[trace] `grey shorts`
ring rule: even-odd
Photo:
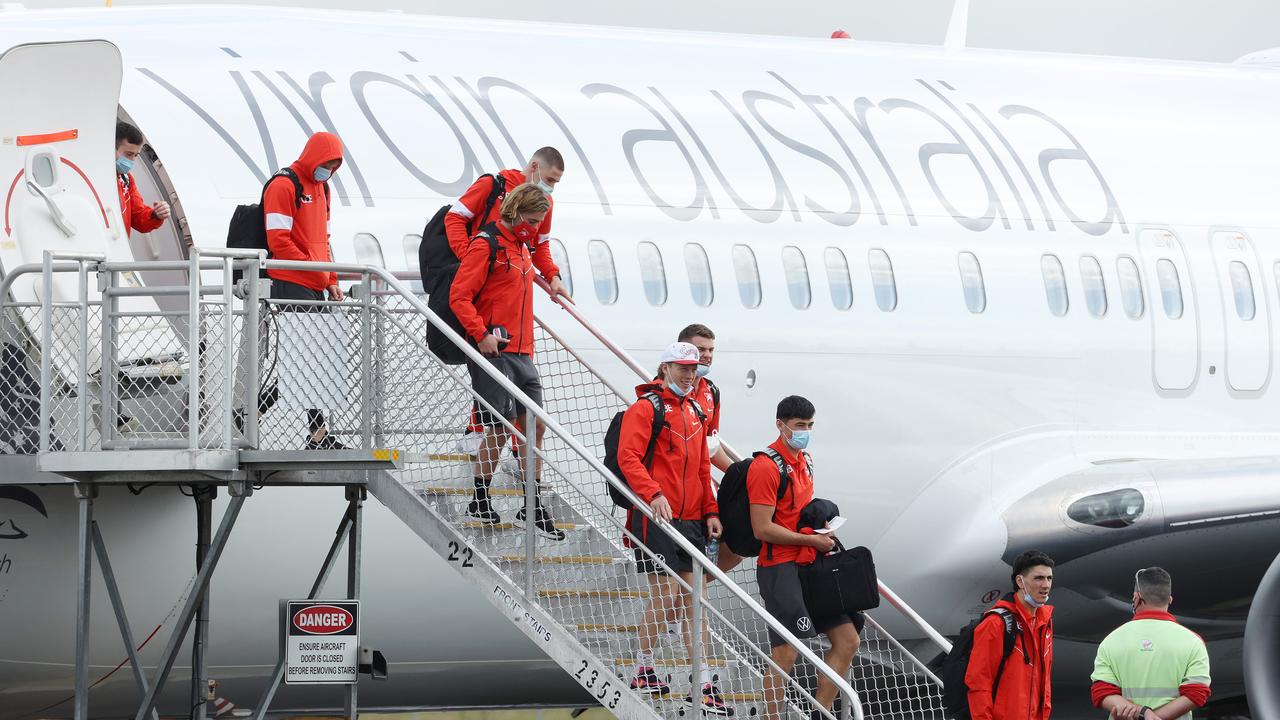
[[[820,618],[810,618],[804,600],[803,591],[798,572],[798,565],[793,561],[770,566],[757,566],[757,579],[760,593],[767,611],[798,638],[810,638],[843,624],[852,623],[860,635],[866,620],[861,612],[853,615],[843,614]],[[768,632],[771,647],[785,645],[785,641],[770,628]]]
[[[630,509],[627,522],[628,529],[640,542],[645,548],[634,548],[637,571],[642,574],[667,574],[666,570],[654,560],[652,556],[658,556],[673,571],[679,573],[691,573],[693,569],[693,558],[661,529],[654,526],[643,513]],[[688,540],[697,548],[704,548],[706,543],[705,523],[701,521],[675,519],[670,521],[670,527]]]
[[[523,410],[500,384],[477,364],[468,359],[467,363],[473,390],[499,414],[498,418],[481,404],[475,405],[477,420],[483,426],[496,426],[501,424],[501,417],[512,421],[519,415],[523,415]],[[542,403],[542,387],[537,369],[532,356],[512,353],[499,353],[498,357],[486,357],[489,363],[540,407]]]

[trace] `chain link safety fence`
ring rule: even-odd
[[[642,634],[651,646],[653,677],[647,677],[650,703],[659,716],[679,717],[707,704],[691,666],[691,648],[700,656],[724,710],[737,716],[810,717],[820,673],[801,657],[785,681],[784,696],[766,696],[766,676],[772,671],[765,619],[723,583],[709,582],[705,600],[695,609],[688,601],[693,591],[685,581],[637,572],[639,562],[666,569],[666,558],[651,554],[626,529],[626,512],[611,503],[604,475],[567,441],[570,436],[598,460],[610,418],[633,401],[605,383],[539,319],[534,352],[546,411],[568,435],[545,429],[540,451],[523,442],[522,422],[511,423],[471,389],[466,366],[445,365],[425,349],[427,316],[395,291],[363,292],[345,302],[261,300],[261,313],[210,290],[199,303],[196,389],[192,389],[191,339],[186,330],[190,312],[115,308],[104,324],[101,306],[53,308],[49,449],[190,446],[193,414],[199,448],[245,447],[256,420],[258,449],[397,448],[406,462],[397,475],[439,520],[452,526],[467,540],[458,563],[489,561],[517,587],[533,587],[531,598],[617,674],[612,678],[578,677],[607,707],[611,693],[630,691]],[[867,718],[944,718],[940,689],[912,657],[869,616],[849,678]],[[41,313],[38,305],[5,305],[0,403],[7,409],[0,427],[0,448],[9,453],[32,453],[38,444]],[[730,578],[759,604],[753,560],[731,570]],[[512,439],[499,450],[484,440],[486,420]],[[526,517],[525,478],[530,469],[535,478],[533,511]],[[81,312],[88,312],[87,353],[79,348]],[[103,388],[101,347],[108,348],[111,372]],[[527,520],[534,525],[533,565],[528,565]],[[808,644],[820,658],[828,648],[821,636]],[[705,633],[699,638],[691,620],[698,613]],[[246,333],[246,318],[256,317],[257,333]]]

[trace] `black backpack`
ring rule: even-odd
[[[286,177],[293,183],[295,191],[295,209],[300,208],[303,201],[304,192],[300,180],[291,168],[285,167],[273,174],[264,185],[258,204],[243,204],[235,207],[229,226],[226,247],[235,249],[267,251],[270,258],[265,222],[265,215],[263,204],[266,189],[275,178]],[[327,205],[330,199],[330,191],[327,183],[323,183]],[[233,273],[233,280],[238,281],[243,275],[242,271],[238,270]],[[266,277],[265,271],[261,271],[259,277]]]
[[[623,418],[626,411],[618,411],[613,417],[605,436],[604,443],[605,454],[603,463],[617,479],[626,484],[626,478],[619,465],[617,456]],[[660,433],[666,423],[664,402],[657,392],[649,392],[641,396],[653,405],[654,413],[650,436],[643,461],[646,468],[650,467]],[[634,507],[629,499],[616,487],[611,482],[607,487],[610,498],[616,506],[627,509]],[[701,422],[705,422],[706,416],[696,401],[689,400]]]
[[[735,553],[743,557],[759,556],[762,546],[761,541],[756,538],[751,524],[747,480],[748,470],[755,458],[765,454],[777,465],[780,476],[776,501],[780,503],[790,484],[790,468],[785,459],[775,450],[769,448],[764,451],[753,453],[752,457],[735,462],[727,468],[720,484],[717,499],[723,531],[721,541]]]
[[[419,267],[424,290],[428,295],[428,307],[452,329],[465,338],[466,334],[449,303],[450,288],[462,263],[449,244],[444,221],[453,205],[444,205],[433,215],[424,228],[419,249]],[[493,207],[505,193],[505,178],[497,174],[480,176],[476,182],[486,177],[492,178],[492,186],[482,212],[471,219],[467,225],[468,235],[474,235],[478,223],[481,232],[485,232],[490,245],[489,270],[494,266],[497,249],[497,230],[487,223]],[[426,333],[428,349],[446,364],[456,365],[465,363],[466,357],[463,351],[451,341],[433,324],[428,323]]]
[[[1001,618],[1004,626],[1003,652],[991,691],[993,700],[995,699],[1006,664],[1013,650],[1017,639],[1022,633],[1020,624],[1012,612],[1005,608],[997,607],[986,611],[963,628],[950,651],[942,661],[939,674],[943,684],[943,702],[949,716],[957,720],[967,720],[970,716],[968,697],[969,691],[965,679],[973,646],[973,636],[978,625],[990,616],[995,615]]]

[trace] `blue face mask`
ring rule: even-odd
[[[118,174],[125,175],[130,172],[134,164],[132,160],[124,157],[118,157],[115,162],[116,167]]]
[[[327,168],[320,166],[315,169],[313,173],[314,179],[318,182],[326,182],[333,175],[332,171]]]
[[[698,364],[696,371],[697,377],[701,378],[709,375],[711,369],[709,365]]]
[[[692,388],[684,388],[673,382],[668,382],[667,387],[676,395],[680,397],[686,396]]]
[[[1047,604],[1047,599],[1043,603],[1036,600],[1032,597],[1030,593],[1024,590],[1023,594],[1023,598],[1026,604],[1033,609],[1037,609]]]
[[[792,430],[790,437],[786,439],[786,444],[794,450],[805,450],[810,440],[811,431],[807,430]]]

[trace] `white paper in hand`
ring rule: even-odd
[[[814,532],[818,534],[829,534],[834,532],[840,528],[846,521],[846,518],[840,516],[836,516],[829,521],[827,528],[815,529]]]

